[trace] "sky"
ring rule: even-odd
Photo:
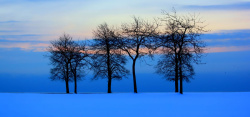
[[[199,14],[201,18],[205,21],[206,29],[210,30],[210,39],[206,39],[213,44],[223,42],[249,42],[250,16],[250,0],[193,0],[188,1],[180,0],[122,0],[107,0],[103,1],[99,0],[26,0],[0,0],[0,48],[3,49],[19,48],[23,50],[42,51],[44,47],[48,46],[49,41],[56,39],[64,33],[72,35],[74,39],[91,39],[93,36],[92,32],[101,23],[106,22],[110,25],[118,26],[122,23],[131,21],[133,16],[141,17],[150,20],[157,17],[162,17],[161,11],[164,10],[171,13],[173,7],[176,9],[177,13],[181,15],[191,13]],[[235,45],[220,45],[220,47],[215,46],[208,52],[250,50],[248,45]],[[242,37],[237,37],[239,32]],[[220,35],[225,35],[224,37]]]
[[[7,76],[2,74],[49,74],[48,63],[49,65],[49,60],[43,56],[45,48],[49,45],[50,41],[58,39],[63,33],[69,34],[76,40],[93,39],[93,34],[92,33],[98,25],[106,22],[112,26],[118,26],[122,23],[132,22],[132,16],[135,16],[150,20],[154,18],[162,17],[161,11],[164,10],[170,13],[174,7],[179,15],[186,15],[190,13],[198,14],[205,21],[206,29],[211,30],[200,37],[206,43],[207,47],[206,53],[210,54],[207,66],[206,66],[201,69],[210,69],[206,71],[213,71],[213,66],[218,66],[217,71],[220,68],[227,67],[231,69],[231,65],[235,65],[235,63],[243,65],[242,70],[244,73],[249,70],[250,61],[247,59],[250,55],[250,0],[164,0],[82,0],[0,0],[0,79]],[[144,72],[149,70],[137,70]],[[240,55],[244,52],[244,56]],[[246,73],[243,77],[247,77]],[[198,70],[200,73],[202,70]]]

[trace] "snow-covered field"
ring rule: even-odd
[[[0,117],[140,117],[209,117],[250,117],[250,92],[225,92],[221,93],[185,93],[182,95],[174,93],[140,93],[136,94],[130,93],[97,94],[42,94],[20,93],[0,93]]]

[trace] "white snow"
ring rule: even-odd
[[[250,117],[250,92],[229,92],[207,93],[185,93],[185,91],[183,95],[174,93],[140,93],[136,94],[132,93],[124,93],[102,94],[42,94],[20,93],[0,93],[0,117],[140,117],[209,117]]]

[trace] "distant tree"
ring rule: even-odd
[[[178,80],[180,80],[180,91],[181,95],[183,93],[183,89],[182,84],[184,78],[187,82],[194,74],[194,72],[192,64],[193,62],[197,64],[200,63],[203,51],[204,51],[205,47],[204,41],[201,40],[199,36],[206,32],[205,27],[200,19],[200,17],[194,14],[195,15],[179,16],[177,15],[175,10],[173,10],[173,14],[163,11],[164,18],[161,19],[165,22],[166,27],[165,32],[159,37],[160,41],[157,43],[163,48],[161,48],[164,55],[162,56],[162,60],[158,61],[158,63],[156,67],[157,68],[157,72],[162,74],[170,80],[174,80],[175,82],[175,92],[178,92]]]
[[[85,62],[83,60],[87,57],[87,53],[84,44],[79,44],[73,41],[71,36],[67,34],[65,34],[62,36],[57,40],[53,41],[51,41],[51,46],[49,46],[47,50],[50,54],[49,56],[51,63],[53,66],[53,68],[51,70],[51,78],[52,80],[61,79],[65,81],[66,85],[66,93],[69,93],[69,84],[68,86],[69,81],[73,81],[74,79],[75,85],[75,93],[77,93],[77,79],[78,79],[82,78],[80,77],[82,72],[82,68],[85,64]]]
[[[92,68],[94,72],[94,79],[98,78],[99,77],[104,78],[108,78],[108,93],[111,93],[111,83],[112,79],[117,79],[119,80],[126,76],[129,72],[124,66],[125,65],[127,60],[126,59],[125,57],[118,48],[117,45],[118,44],[117,35],[116,31],[112,28],[108,27],[109,26],[105,23],[100,25],[99,25],[95,31],[93,33],[95,37],[92,47],[95,52],[92,57],[93,62],[92,63]]]
[[[153,47],[154,37],[158,35],[158,31],[157,30],[159,25],[156,21],[152,23],[136,17],[133,17],[134,22],[133,22],[129,24],[126,23],[122,24],[121,33],[122,36],[119,43],[119,48],[123,50],[132,60],[133,61],[132,65],[133,77],[134,89],[134,93],[137,93],[137,87],[135,69],[135,65],[137,60],[146,55],[150,55],[154,48]]]

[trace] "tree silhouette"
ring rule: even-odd
[[[206,27],[202,25],[204,24],[203,23],[197,15],[179,16],[177,15],[175,10],[174,9],[172,14],[163,11],[164,18],[162,19],[165,23],[166,26],[164,34],[161,35],[159,39],[160,40],[158,43],[162,48],[163,55],[162,60],[158,61],[157,68],[157,72],[162,74],[170,80],[174,80],[175,82],[175,92],[178,92],[178,80],[180,80],[180,92],[182,95],[183,91],[182,84],[184,78],[187,82],[194,75],[194,71],[192,65],[193,62],[197,64],[200,63],[203,51],[204,51],[205,46],[204,42],[200,39],[200,35],[207,31],[203,29]]]
[[[95,37],[92,47],[95,52],[95,53],[92,57],[93,62],[92,63],[92,68],[94,72],[94,79],[98,78],[99,77],[104,78],[108,78],[108,93],[111,93],[111,83],[112,79],[117,79],[119,80],[126,76],[129,72],[124,66],[125,65],[127,60],[126,59],[125,57],[118,48],[118,38],[117,34],[113,28],[107,27],[109,26],[105,23],[100,25],[99,25],[95,31],[93,32]]]
[[[70,66],[72,75],[73,75],[75,88],[74,87],[74,92],[77,93],[77,79],[81,79],[81,77],[84,71],[83,72],[84,66],[85,68],[88,64],[87,59],[87,57],[89,57],[86,46],[85,47],[85,43],[78,43],[74,42],[69,48],[70,56],[70,58],[72,58],[70,62]]]
[[[191,57],[184,57],[189,55],[183,55],[182,60],[182,66],[178,66],[179,64],[178,59],[176,60],[175,58],[177,57],[174,55],[170,55],[166,53],[159,58],[161,59],[157,62],[156,69],[157,69],[156,72],[160,74],[163,74],[165,78],[170,81],[175,81],[176,84],[177,82],[177,86],[175,83],[175,92],[178,92],[178,79],[179,80],[181,79],[177,76],[180,76],[179,68],[182,67],[182,76],[184,80],[188,82],[193,78],[194,72],[193,66],[191,64],[192,62],[190,60]]]
[[[73,92],[77,93],[77,79],[80,79],[81,77],[82,71],[81,71],[86,62],[82,61],[87,57],[87,53],[84,44],[79,44],[73,41],[71,36],[67,34],[65,34],[58,39],[59,40],[51,41],[51,46],[49,46],[47,50],[50,54],[49,56],[51,63],[53,66],[53,68],[51,70],[51,78],[52,80],[61,79],[65,81],[66,85],[66,93],[69,93],[69,84],[68,86],[69,81],[73,81],[74,79],[75,85],[75,91]]]
[[[122,36],[119,42],[119,48],[123,50],[124,52],[128,54],[128,56],[132,59],[133,63],[132,65],[133,77],[134,89],[134,93],[137,93],[137,87],[135,70],[135,66],[137,59],[142,57],[145,55],[150,55],[153,49],[152,43],[155,38],[154,37],[158,35],[157,29],[158,27],[158,23],[156,22],[151,23],[136,17],[133,17],[134,22],[129,24],[124,23],[121,27],[122,27],[122,32],[121,34]]]

